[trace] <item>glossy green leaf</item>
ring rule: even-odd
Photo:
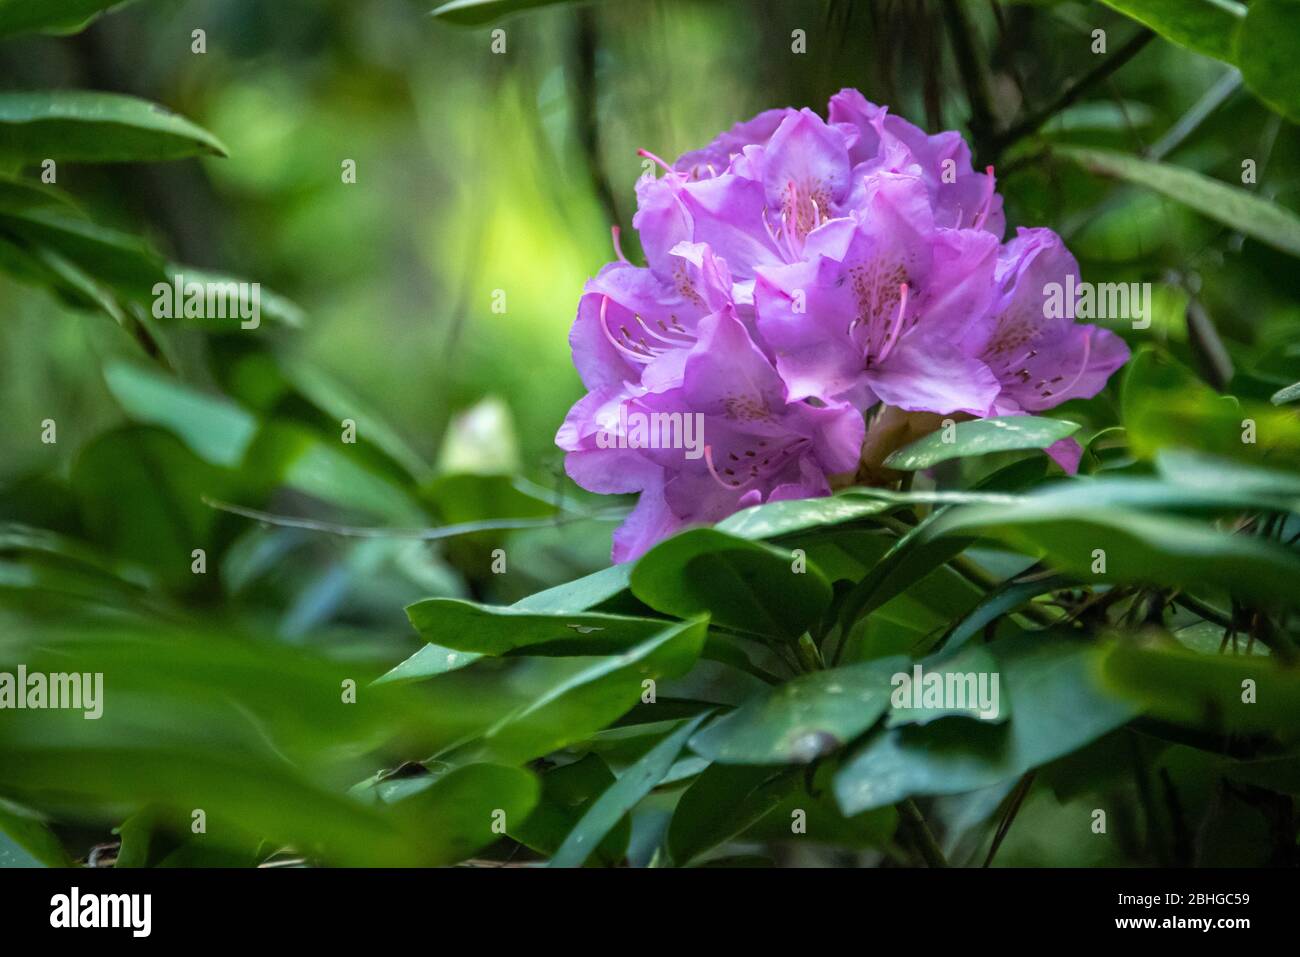
[[[550,769],[541,777],[542,795],[536,807],[526,820],[510,827],[509,836],[540,854],[549,857],[558,852],[568,836],[591,811],[602,795],[617,784],[617,780],[604,759],[595,753],[589,753],[580,759]],[[630,835],[630,827],[626,821],[616,820],[585,850],[594,857],[593,863],[603,866],[617,866],[626,856]]]
[[[50,158],[73,162],[147,162],[177,159],[200,154],[226,155],[226,148],[209,132],[158,104],[119,94],[85,91],[37,91],[0,93],[0,156],[35,162]]]
[[[1083,581],[1104,581],[1179,587],[1213,583],[1241,596],[1271,606],[1298,602],[1293,583],[1300,579],[1300,557],[1281,546],[1249,535],[1233,534],[1202,522],[1118,508],[1103,509],[1029,500],[1013,511],[993,506],[971,506],[949,512],[930,532],[935,536],[985,536],[998,538],[1031,554],[1043,554],[1055,565],[1077,574]],[[1104,572],[1098,563],[1104,558]]]
[[[38,0],[0,0],[0,37],[36,31],[64,33],[82,28],[102,12],[125,4],[130,0]]]
[[[595,607],[612,599],[627,590],[632,566],[628,563],[608,567],[577,580],[553,587],[526,597],[515,604],[515,608],[539,613],[560,614],[580,612]]]
[[[834,792],[841,811],[849,815],[895,803],[909,796],[965,793],[1010,779],[1079,749],[1132,719],[1138,711],[1133,705],[1112,697],[1101,688],[1097,674],[1100,653],[1094,645],[1057,636],[1027,635],[986,646],[999,665],[1000,694],[1014,704],[1011,720],[1001,724],[948,718],[925,725],[904,725],[874,736],[844,762],[834,779]]]
[[[1036,578],[1026,581],[1009,580],[985,596],[977,606],[955,624],[945,638],[943,645],[945,652],[954,652],[998,619],[1015,611],[1033,598],[1070,586],[1073,580],[1068,577],[1054,575],[1044,578]]]
[[[627,813],[666,776],[689,738],[709,714],[705,713],[685,722],[624,771],[615,783],[592,804],[552,857],[550,867],[580,867],[593,851]]]
[[[445,647],[430,643],[377,679],[374,684],[415,681],[423,680],[463,668],[480,659],[483,655]]]
[[[756,765],[806,764],[836,751],[871,727],[888,710],[892,676],[911,667],[908,659],[894,657],[802,675],[778,687],[765,691],[695,735],[690,742],[693,751],[715,763]]]
[[[406,609],[410,621],[423,638],[435,644],[483,655],[503,655],[520,649],[532,653],[572,655],[596,655],[617,654],[649,638],[664,627],[664,621],[600,614],[550,615],[508,607],[494,607],[456,599],[434,598],[415,603]]]
[[[450,23],[469,26],[482,26],[509,15],[549,6],[574,3],[576,0],[449,0],[433,10],[432,15]]]
[[[1053,152],[1076,162],[1096,173],[1119,178],[1156,191],[1228,227],[1292,255],[1300,256],[1300,216],[1283,207],[1236,186],[1231,186],[1191,170],[1141,159],[1114,151],[1070,146],[1054,148]]]
[[[901,471],[913,471],[930,468],[941,462],[956,458],[975,456],[1010,450],[1043,449],[1077,432],[1080,425],[1069,421],[1031,416],[1007,416],[956,423],[951,432],[943,429],[926,436],[891,454],[884,463],[887,467]]]
[[[891,507],[888,502],[846,494],[822,498],[787,500],[765,503],[742,510],[717,523],[715,527],[718,531],[746,539],[767,539],[813,529],[825,528],[865,519],[886,511]]]
[[[819,569],[789,552],[767,545],[748,541],[711,529],[694,529],[660,543],[638,561],[629,578],[633,594],[655,610],[680,617],[708,613],[715,624],[736,630],[793,639],[818,623],[831,599],[831,587]]]
[[[1235,0],[1102,0],[1109,6],[1146,25],[1162,36],[1182,46],[1221,60],[1232,62],[1235,37],[1248,8]]]
[[[939,719],[957,716],[988,723],[1005,722],[1011,715],[1011,699],[1002,695],[998,661],[983,646],[969,646],[955,651],[948,648],[919,662],[907,665],[899,671],[909,679],[903,683],[896,674],[891,693],[886,726],[890,728],[911,724],[924,725]]]
[[[1295,0],[1252,0],[1237,38],[1236,59],[1245,81],[1250,90],[1273,109],[1293,122],[1300,122],[1300,64],[1296,57],[1297,40],[1300,36],[1300,3]]]

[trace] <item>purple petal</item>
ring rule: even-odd
[[[982,416],[990,409],[1001,388],[998,380],[983,362],[959,351],[956,347],[938,340],[928,340],[914,332],[904,337],[890,353],[880,367],[868,370],[865,378],[883,403],[910,411],[924,411],[942,414],[961,412]]]

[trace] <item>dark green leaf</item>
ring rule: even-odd
[[[837,772],[833,786],[840,808],[848,815],[894,803],[913,795],[953,794],[976,790],[1014,777],[1078,749],[1132,719],[1137,709],[1102,692],[1096,675],[1099,653],[1095,645],[1055,636],[1026,635],[985,646],[999,664],[1000,694],[1014,704],[1012,719],[1003,724],[954,719],[890,729],[869,739]]]
[[[1234,40],[1247,8],[1234,0],[1102,0],[1109,6],[1146,25],[1162,36],[1180,45],[1218,59],[1231,62],[1233,58]]]
[[[1077,432],[1080,425],[1069,421],[1031,416],[1007,416],[956,423],[951,432],[943,428],[926,436],[891,454],[884,463],[887,467],[901,471],[913,471],[930,468],[941,462],[956,458],[975,456],[1010,450],[1043,449]]]
[[[157,104],[118,94],[84,91],[0,93],[0,156],[36,163],[47,158],[80,162],[140,162],[170,160],[200,154],[226,155],[226,149],[211,133]]]
[[[593,851],[627,813],[667,775],[690,736],[709,713],[704,713],[684,723],[623,772],[616,782],[595,800],[552,857],[550,867],[580,867]]]
[[[871,727],[888,708],[892,676],[911,667],[908,659],[894,657],[802,675],[781,686],[763,692],[697,734],[690,742],[692,750],[715,763],[756,765],[805,764],[834,752]]]
[[[632,593],[656,611],[683,617],[709,612],[714,623],[732,629],[793,639],[818,623],[831,598],[831,587],[817,566],[786,551],[767,545],[748,541],[710,529],[695,529],[680,534],[656,546],[638,561],[630,577]]]
[[[1300,62],[1296,58],[1297,40],[1300,35],[1300,3],[1295,0],[1252,0],[1247,9],[1246,17],[1237,38],[1236,59],[1246,84],[1252,92],[1272,108],[1293,122],[1300,122]]]
[[[40,31],[62,33],[74,31],[83,27],[100,13],[114,7],[123,5],[130,0],[0,0],[0,36],[9,36],[21,33]]]

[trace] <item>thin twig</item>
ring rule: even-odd
[[[1051,103],[1026,117],[992,139],[990,156],[994,159],[1019,140],[1035,132],[1050,119],[1074,103],[1084,92],[1103,81],[1137,55],[1156,35],[1144,27],[1113,55],[1076,80],[1069,83]]]
[[[1032,785],[1036,772],[1031,770],[1023,776],[1010,797],[1007,810],[998,826],[988,853],[982,866],[986,868],[990,867],[997,852],[1005,838],[1027,795]]]
[[[902,822],[908,830],[912,843],[928,867],[947,868],[948,863],[922,814],[912,798],[907,798],[896,805]]]
[[[215,509],[279,527],[293,528],[352,538],[399,538],[429,541],[486,531],[509,530],[548,527],[582,520],[613,521],[626,517],[627,509],[610,509],[587,513],[571,513],[548,518],[483,520],[428,528],[404,528],[353,526],[312,519],[281,515],[244,507],[202,496],[203,503]]]

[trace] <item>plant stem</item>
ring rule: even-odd
[[[989,156],[996,158],[1017,141],[1033,133],[1054,116],[1071,105],[1086,91],[1106,79],[1139,53],[1156,36],[1151,30],[1143,28],[1113,55],[1076,80],[1069,83],[1050,104],[1032,113],[993,138]]]
[[[948,863],[922,814],[912,798],[907,798],[896,805],[901,821],[907,829],[912,843],[928,867],[947,868]]]

